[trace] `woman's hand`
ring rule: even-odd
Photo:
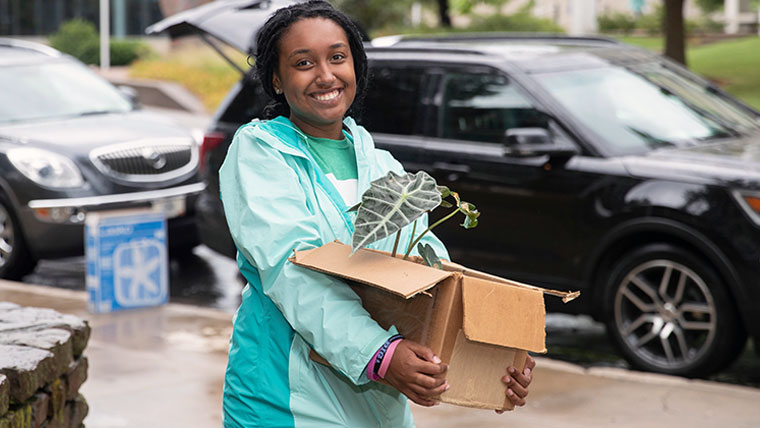
[[[532,372],[536,364],[534,359],[528,354],[525,367],[522,373],[518,372],[514,367],[509,367],[507,370],[508,374],[502,378],[502,382],[507,385],[506,396],[515,406],[524,406],[526,402],[526,398],[528,394],[528,388],[532,380]],[[495,410],[499,414],[503,413],[503,410]]]
[[[415,342],[404,339],[397,345],[384,379],[391,385],[417,404],[428,407],[438,404],[438,396],[449,388],[444,376],[436,377],[445,373],[448,367],[446,364],[442,364],[440,359],[434,355],[431,349]]]

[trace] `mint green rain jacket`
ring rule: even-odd
[[[238,250],[237,263],[248,282],[242,293],[242,302],[235,316],[224,389],[223,409],[225,428],[274,427],[414,427],[406,397],[393,388],[367,380],[365,369],[371,357],[396,330],[384,330],[369,317],[355,294],[342,280],[297,266],[287,260],[292,251],[313,248],[335,240],[350,244],[353,230],[353,219],[339,193],[324,175],[306,148],[303,136],[287,118],[279,117],[271,121],[256,121],[243,126],[237,131],[220,172],[221,195],[229,227]],[[388,152],[376,149],[369,133],[348,117],[343,123],[353,137],[357,159],[359,195],[369,187],[369,182],[384,175],[391,170],[401,174],[402,166]],[[422,240],[432,245],[438,254],[447,257],[446,249],[431,233]],[[308,356],[311,348],[330,362],[331,368],[312,361]],[[394,237],[388,237],[370,247],[391,251]],[[418,221],[416,231],[425,230],[427,217]],[[401,243],[409,243],[409,227],[404,230]]]

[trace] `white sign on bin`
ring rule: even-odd
[[[96,212],[88,213],[85,225],[85,251],[87,264],[86,283],[88,294],[88,308],[91,312],[102,313],[128,309],[161,305],[168,301],[168,267],[166,221],[163,213],[152,211],[123,211],[119,212]]]

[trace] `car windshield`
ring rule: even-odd
[[[631,68],[613,66],[596,69],[542,73],[535,75],[538,82],[583,123],[602,137],[609,145],[609,149],[617,154],[639,153],[663,147],[695,145],[705,141],[730,137],[760,129],[760,120],[710,88],[681,76],[659,65],[650,64]]]
[[[8,123],[116,112],[126,112],[133,108],[129,100],[111,85],[80,64],[67,61],[60,62],[27,64],[10,66],[0,68],[0,123]]]

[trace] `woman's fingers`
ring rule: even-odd
[[[439,396],[444,392],[449,389],[449,384],[445,383],[432,388],[427,388],[422,386],[418,384],[410,384],[409,388],[420,396],[428,398],[435,398]]]
[[[508,389],[507,394],[510,390],[516,395],[521,398],[527,397],[528,393],[528,389],[513,378],[515,377],[505,376],[504,382],[506,383]]]
[[[525,405],[526,401],[524,397],[521,397],[516,394],[513,389],[508,387],[506,393],[506,395],[512,403],[516,406],[520,406],[520,407]]]

